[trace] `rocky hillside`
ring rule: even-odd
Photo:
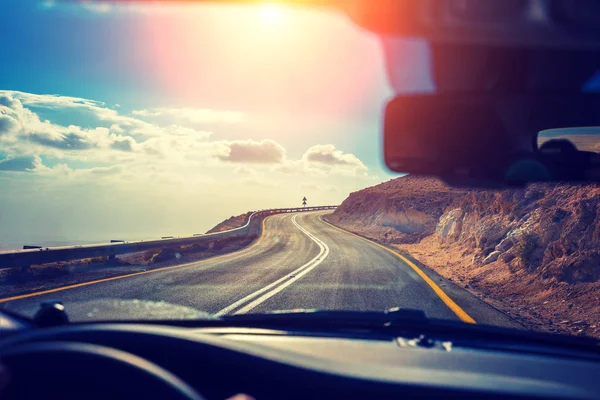
[[[341,224],[348,228],[356,229],[374,238],[383,239],[389,243],[414,243],[435,232],[436,226],[443,213],[453,202],[466,194],[466,190],[449,187],[436,179],[407,176],[352,193],[328,218],[330,222]]]
[[[435,179],[406,176],[351,194],[328,219],[333,223],[409,252],[422,262],[508,312],[525,323],[551,331],[585,334],[600,336],[600,312],[600,185],[533,184],[526,188],[499,191],[458,189],[449,188]]]
[[[538,271],[545,277],[554,277],[558,280],[570,283],[581,282],[595,282],[600,280],[600,185],[575,186],[565,185],[534,184],[525,189],[496,192],[475,191],[455,200],[444,212],[437,224],[435,235],[441,243],[458,243],[473,253],[472,263],[485,265],[500,260],[517,269],[523,269],[529,272]]]

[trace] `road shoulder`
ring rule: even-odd
[[[393,253],[397,253],[411,262],[424,274],[458,306],[462,310],[478,324],[490,325],[521,329],[527,329],[524,325],[514,319],[502,311],[489,304],[474,294],[442,276],[410,255],[397,249],[364,236],[359,233],[350,231],[331,223],[324,218],[321,218],[322,222],[347,234],[357,236],[366,241],[374,245],[382,247]]]

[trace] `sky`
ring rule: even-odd
[[[18,241],[79,240],[139,239],[204,232],[227,217],[256,209],[297,206],[306,195],[309,205],[339,204],[349,193],[394,178],[382,164],[381,139],[382,110],[393,92],[388,82],[379,38],[353,25],[345,16],[321,10],[279,7],[267,4],[256,6],[208,5],[121,5],[24,0],[6,2],[0,15],[1,54],[0,81],[0,249]]]

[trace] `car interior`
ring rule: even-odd
[[[270,314],[240,314],[191,320],[70,322],[68,304],[42,303],[32,321],[6,310],[0,311],[0,373],[0,399],[58,398],[63,399],[129,399],[133,398],[198,399],[237,399],[388,398],[591,399],[600,397],[600,342],[590,337],[571,337],[428,318],[421,311],[403,308],[371,313],[344,311],[295,311]],[[437,177],[455,187],[499,188],[518,187],[537,182],[567,181],[574,182],[600,181],[600,154],[580,149],[567,138],[540,141],[539,131],[600,125],[600,97],[587,87],[600,65],[600,2],[587,0],[279,0],[285,6],[322,8],[343,14],[360,27],[381,36],[420,37],[429,43],[436,91],[429,93],[402,93],[395,95],[381,112],[381,131],[373,134],[383,136],[382,161],[393,172]],[[396,54],[383,44],[388,74],[393,86]],[[250,0],[233,3],[261,3]]]

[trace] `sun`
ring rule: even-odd
[[[280,24],[284,21],[286,12],[282,6],[275,4],[265,4],[260,6],[259,13],[261,21],[265,24],[269,25],[273,25]]]

